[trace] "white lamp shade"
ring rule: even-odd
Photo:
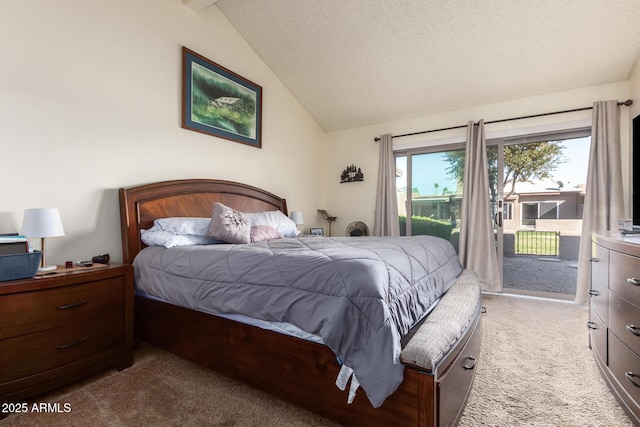
[[[293,222],[297,225],[303,225],[304,223],[303,219],[303,215],[301,211],[293,211],[290,213],[290,217]]]
[[[64,236],[65,235],[59,211],[57,208],[35,208],[33,209],[25,209],[24,214],[22,228],[22,234],[29,238],[43,238]]]

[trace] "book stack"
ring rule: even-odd
[[[28,253],[29,249],[28,239],[24,236],[16,234],[0,234],[0,255],[8,255],[17,254]]]

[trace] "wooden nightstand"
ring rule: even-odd
[[[0,402],[16,402],[48,391],[111,367],[121,370],[132,365],[133,325],[133,267],[112,262],[111,265],[65,272],[64,267],[59,269],[60,273],[29,279],[0,282]]]

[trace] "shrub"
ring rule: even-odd
[[[447,221],[439,220],[425,217],[413,216],[411,223],[412,235],[431,235],[443,238],[447,240],[450,240],[453,228],[452,224]],[[400,226],[400,235],[406,235],[406,216],[399,216]]]

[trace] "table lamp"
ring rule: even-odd
[[[297,225],[303,225],[304,223],[303,219],[303,215],[301,211],[292,211],[290,214],[290,219]]]
[[[28,238],[40,238],[42,255],[39,271],[49,271],[57,268],[55,265],[51,266],[47,266],[46,261],[46,238],[64,236],[64,231],[59,211],[57,208],[35,208],[31,209],[25,209],[24,214],[22,228],[22,234]]]

